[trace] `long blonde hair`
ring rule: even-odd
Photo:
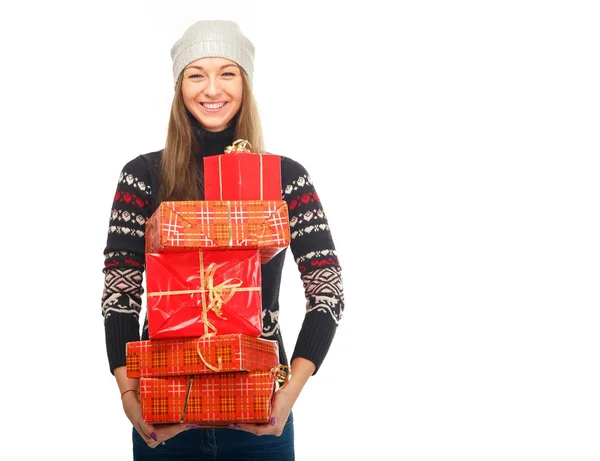
[[[203,187],[201,162],[196,161],[196,155],[202,148],[198,142],[189,119],[192,115],[187,110],[183,101],[182,88],[182,79],[180,75],[175,88],[175,92],[172,104],[165,147],[161,155],[159,177],[159,203],[166,200],[199,200],[201,196],[201,188]],[[264,152],[262,129],[258,108],[246,73],[240,67],[243,87],[241,108],[236,116],[236,124],[234,132],[234,139],[244,139],[249,141],[254,152]]]

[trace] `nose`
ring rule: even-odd
[[[207,84],[204,90],[205,95],[209,97],[215,97],[219,95],[221,90],[220,87],[219,83],[217,78],[211,77],[207,80]]]

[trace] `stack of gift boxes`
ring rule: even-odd
[[[287,369],[279,364],[278,342],[261,338],[262,324],[261,266],[287,247],[290,240],[287,203],[281,199],[280,156],[253,153],[247,141],[238,140],[223,154],[204,158],[205,199],[201,201],[163,201],[146,223],[146,292],[149,339],[127,343],[126,363],[128,378],[140,378],[140,396],[143,420],[152,424],[187,422],[208,426],[219,426],[242,422],[264,423],[269,421],[274,392],[287,379]]]

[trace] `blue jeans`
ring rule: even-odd
[[[245,431],[227,428],[219,429],[193,429],[185,431],[166,441],[165,445],[159,445],[155,448],[150,448],[137,432],[133,428],[133,461],[155,461],[170,460],[193,461],[234,461],[238,460],[249,461],[295,461],[294,443],[293,417],[291,413],[280,437],[269,435],[257,436]]]

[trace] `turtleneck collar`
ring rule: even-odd
[[[208,156],[220,154],[224,153],[225,148],[231,145],[234,140],[234,125],[219,132],[210,132],[201,127],[194,118],[194,123],[192,122],[193,129],[201,147],[201,152],[198,153],[201,158]]]

